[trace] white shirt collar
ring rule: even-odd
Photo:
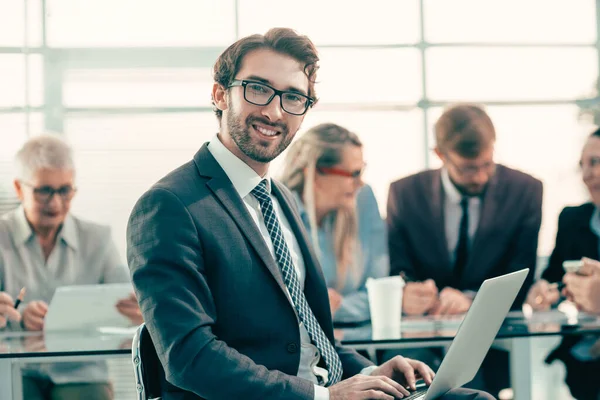
[[[208,149],[213,156],[226,173],[241,198],[246,197],[261,181],[266,179],[267,187],[267,191],[271,194],[271,179],[268,171],[264,177],[259,176],[254,170],[225,147],[216,134],[208,144]]]
[[[27,220],[23,206],[21,205],[8,216],[10,221],[14,239],[16,243],[20,245],[26,243],[35,235]],[[74,250],[77,250],[79,243],[77,229],[74,219],[69,213],[66,217],[59,233],[58,234],[57,239],[61,239],[70,247]]]
[[[460,204],[463,196],[462,195],[452,182],[449,176],[449,174],[446,168],[441,168],[441,178],[446,200],[452,203],[456,204]]]

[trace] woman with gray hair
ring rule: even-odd
[[[74,164],[70,147],[56,135],[41,135],[33,138],[26,142],[15,157],[17,174],[13,184],[22,206],[0,218],[0,292],[0,300],[14,298],[24,286],[27,290],[20,325],[9,324],[13,328],[34,331],[42,330],[49,302],[58,286],[130,282],[128,268],[121,261],[117,250],[112,240],[109,228],[82,220],[70,214],[71,202],[76,193]],[[109,383],[106,362],[94,363],[64,363],[25,368],[23,372],[23,393],[25,399],[68,399],[79,398],[112,399],[112,389]],[[121,300],[115,307],[135,324],[143,322],[134,294],[128,298]]]
[[[330,305],[334,322],[362,322],[370,319],[369,305],[365,285],[367,279],[387,276],[389,272],[389,262],[385,227],[372,189],[363,183],[362,176],[365,165],[363,158],[362,145],[357,135],[336,124],[326,123],[311,128],[298,139],[289,149],[281,179],[294,193],[304,223],[312,238],[313,244],[317,251],[329,290]]]

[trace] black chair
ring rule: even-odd
[[[161,387],[161,382],[164,378],[164,371],[156,353],[152,340],[145,324],[141,324],[138,328],[134,337],[132,347],[132,358],[136,383],[136,388],[138,395],[138,400],[159,400],[162,398]]]

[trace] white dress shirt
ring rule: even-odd
[[[463,214],[461,204],[463,196],[451,181],[447,170],[442,167],[441,175],[442,185],[444,192],[444,212],[445,232],[451,265],[455,264],[455,251],[458,244],[460,225]],[[481,206],[481,197],[474,196],[469,198],[469,203],[468,207],[469,215],[469,226],[468,230],[469,236],[469,242],[468,247],[469,249],[477,230],[480,218]]]
[[[258,200],[250,193],[262,180],[267,179],[267,191],[271,193],[271,182],[269,174],[263,177],[259,176],[254,170],[227,149],[216,135],[208,145],[208,149],[225,172],[243,201],[271,253],[275,259],[274,249],[270,235],[265,224]],[[320,358],[319,350],[312,343],[308,332],[303,323],[299,321],[301,344],[300,362],[297,376],[315,383],[315,400],[329,400],[329,390],[323,386],[328,382],[328,371],[318,366]],[[292,260],[300,285],[304,288],[306,272],[301,250],[289,223],[276,197],[271,194],[274,210],[279,219],[284,238],[289,249]],[[290,293],[286,290],[289,301],[293,304]]]

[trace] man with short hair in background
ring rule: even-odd
[[[424,171],[391,183],[387,207],[387,219],[391,268],[391,275],[403,274],[409,281],[403,293],[403,311],[408,315],[444,315],[465,313],[471,305],[474,295],[484,280],[530,267],[530,272],[513,306],[520,309],[533,279],[536,264],[538,239],[542,210],[542,183],[528,174],[497,164],[494,159],[496,132],[492,121],[481,106],[470,104],[457,104],[446,109],[435,125],[436,153],[444,165],[439,169]]]

